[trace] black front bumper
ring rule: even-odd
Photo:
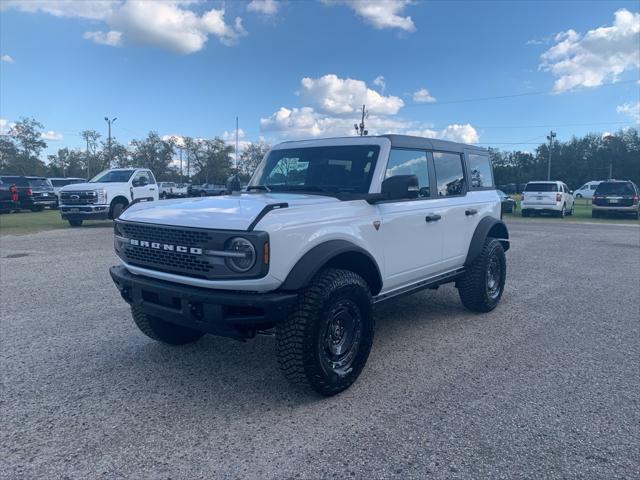
[[[276,292],[262,293],[215,290],[184,285],[132,274],[122,265],[110,267],[110,274],[125,301],[131,305],[137,307],[150,316],[157,317],[171,323],[218,335],[236,338],[245,338],[252,335],[255,331],[271,327],[286,315],[288,307],[296,301],[298,294],[289,292]]]

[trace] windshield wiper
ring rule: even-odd
[[[266,185],[250,185],[252,186],[248,186],[246,190],[248,191],[253,190],[263,190],[267,192],[271,192],[271,189]]]

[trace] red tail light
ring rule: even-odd
[[[560,202],[562,200],[562,196],[559,192],[556,196],[556,202]]]

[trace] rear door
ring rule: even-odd
[[[537,182],[531,182],[526,185],[524,195],[528,206],[538,206],[543,207],[552,205],[556,206],[556,199],[559,192],[557,183]]]
[[[418,198],[406,200],[383,202],[376,205],[382,219],[380,230],[383,237],[386,276],[385,287],[391,289],[416,282],[434,275],[442,271],[442,232],[441,221],[437,217],[432,192],[432,184],[428,160],[428,153],[424,150],[392,148],[386,170],[385,179],[397,175],[417,175],[419,183]]]

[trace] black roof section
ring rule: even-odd
[[[393,147],[410,148],[415,148],[433,150],[438,150],[461,153],[465,150],[475,150],[479,152],[487,152],[487,149],[473,145],[466,144],[444,140],[415,136],[390,134],[388,135],[382,135],[379,137],[384,137],[389,139]]]

